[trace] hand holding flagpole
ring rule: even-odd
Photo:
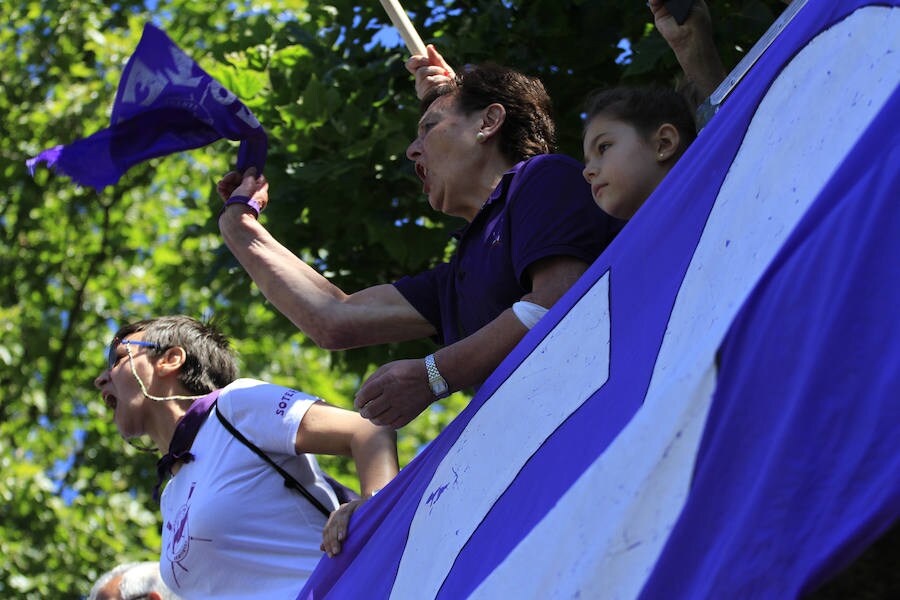
[[[425,56],[427,52],[425,45],[420,37],[400,4],[398,0],[379,0],[387,13],[393,25],[400,33],[409,51],[413,55],[420,55]]]

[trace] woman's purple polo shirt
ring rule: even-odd
[[[525,270],[535,261],[550,256],[571,256],[592,263],[612,240],[625,223],[611,217],[598,208],[582,175],[582,164],[564,155],[540,155],[519,163],[506,173],[479,213],[459,234],[458,249],[449,261],[418,275],[404,277],[393,284],[401,293],[438,331],[437,342],[449,345],[479,330],[531,290]]]

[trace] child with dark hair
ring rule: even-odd
[[[619,87],[596,92],[588,98],[583,143],[585,167],[582,174],[590,185],[594,201],[608,214],[623,219],[630,219],[658,185],[696,137],[695,122],[687,101],[675,91],[653,87]]]

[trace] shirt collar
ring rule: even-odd
[[[451,234],[452,238],[461,239],[474,222],[484,213],[486,208],[490,206],[495,202],[501,199],[505,199],[510,183],[515,175],[524,163],[526,161],[521,161],[515,165],[503,174],[499,183],[494,189],[477,213],[473,220]]]
[[[194,455],[189,451],[199,429],[205,421],[221,390],[216,390],[211,393],[193,402],[192,404],[178,422],[169,445],[168,452],[160,458],[157,464],[158,479],[153,492],[154,500],[159,501],[159,491],[164,479],[170,475],[173,467],[180,462],[187,463],[193,461]]]

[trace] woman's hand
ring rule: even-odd
[[[714,91],[727,75],[714,42],[710,12],[705,0],[695,0],[686,21],[681,26],[669,12],[662,0],[649,0],[648,5],[653,15],[656,28],[672,49],[684,72],[688,85],[683,91],[695,108]]]
[[[233,192],[238,188],[242,181],[242,175],[237,171],[230,171],[219,180],[216,187],[218,193],[223,202],[228,200]]]
[[[417,96],[421,101],[434,87],[454,82],[455,74],[452,68],[430,43],[427,47],[427,56],[419,55],[412,56],[406,63],[406,68],[415,78],[415,87]]]
[[[699,0],[693,3],[687,20],[680,26],[670,13],[662,0],[649,0],[648,5],[653,15],[656,28],[678,56],[695,52],[695,46],[704,50],[707,43],[712,41],[712,24],[709,10],[704,0]]]
[[[379,426],[386,426],[396,429],[403,427],[425,411],[435,400],[434,394],[429,386],[426,368],[423,359],[405,359],[385,364],[375,371],[363,384],[355,395],[354,404],[362,417]]]
[[[365,499],[357,499],[344,504],[331,513],[323,530],[323,539],[320,549],[325,552],[331,558],[340,553],[343,541],[347,538],[350,518],[355,511],[367,500]]]
[[[233,171],[226,174],[217,184],[216,190],[224,202],[234,196],[242,196],[250,198],[258,204],[260,212],[265,208],[268,202],[268,183],[264,175],[257,176],[255,167],[250,167],[243,174]]]

